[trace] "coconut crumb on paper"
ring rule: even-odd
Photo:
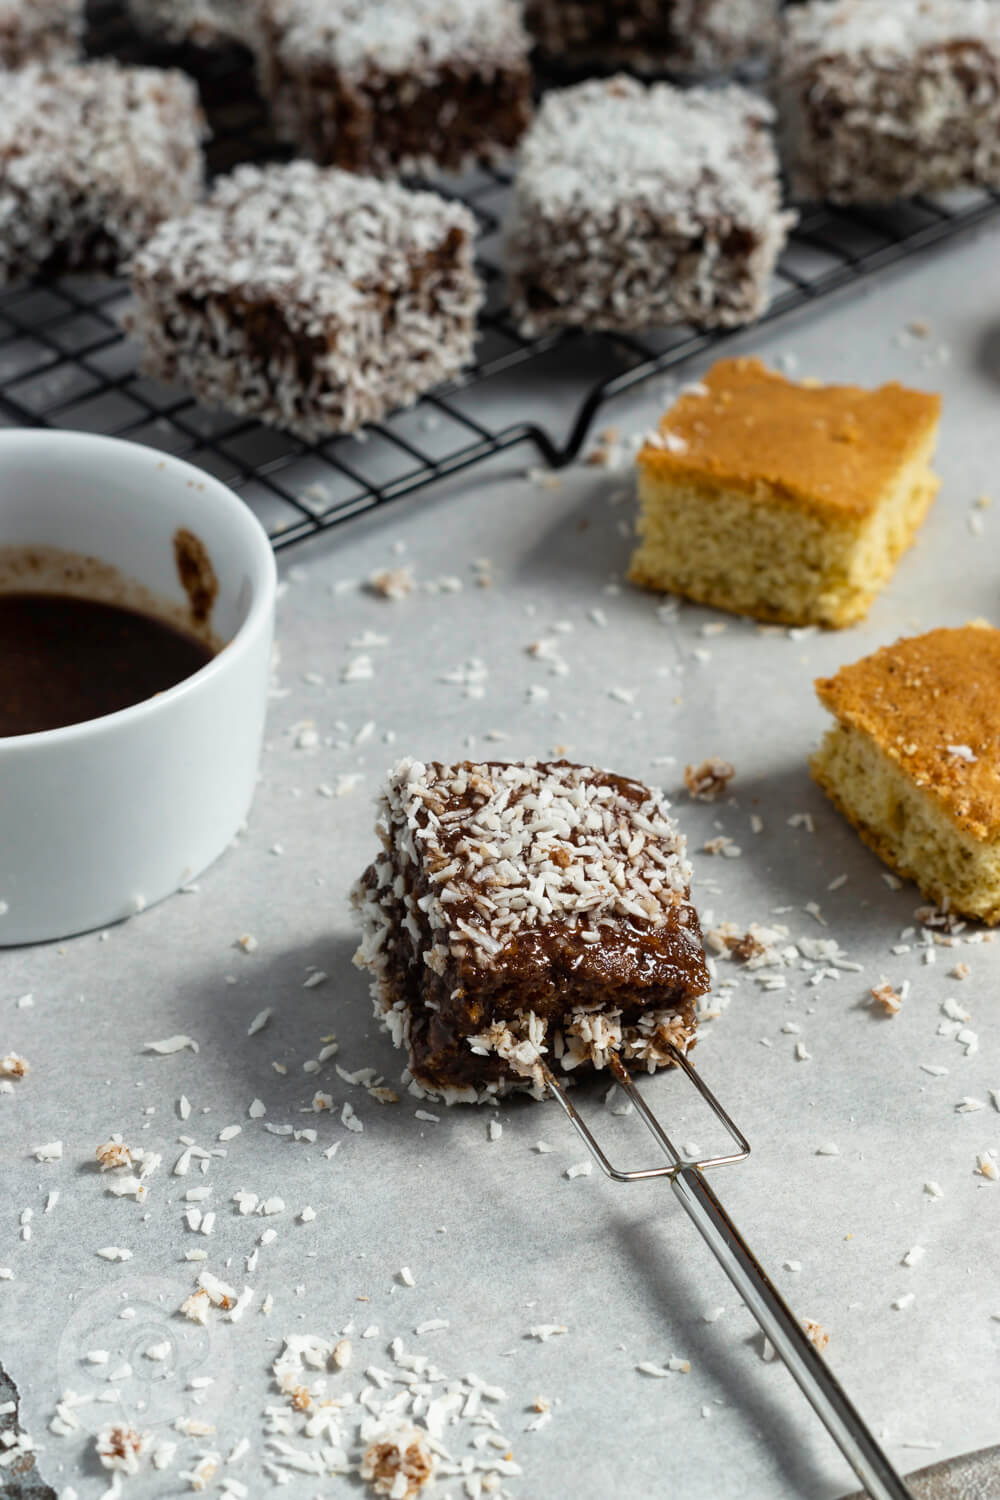
[[[696,766],[690,765],[685,767],[684,776],[685,784],[692,799],[703,801],[715,801],[727,791],[730,782],[736,773],[733,765],[720,757],[710,757]]]
[[[366,589],[377,597],[393,601],[401,600],[413,592],[416,586],[416,582],[411,565],[393,569],[384,569],[375,572],[367,579]]]
[[[123,1423],[113,1423],[100,1428],[95,1439],[97,1455],[103,1467],[130,1475],[138,1473],[140,1465],[139,1461],[148,1444],[149,1438]]]
[[[539,1324],[529,1328],[527,1337],[539,1340],[541,1342],[546,1342],[556,1336],[567,1334],[569,1330],[567,1325],[549,1324]]]
[[[821,1352],[827,1348],[830,1340],[830,1336],[826,1329],[817,1321],[807,1318],[801,1318],[800,1322],[810,1342]]]
[[[368,1482],[374,1494],[393,1500],[413,1500],[433,1479],[436,1459],[429,1446],[426,1434],[415,1426],[404,1422],[395,1427],[387,1424],[365,1450],[359,1470],[361,1477]]]
[[[157,1041],[145,1042],[142,1049],[163,1056],[171,1055],[186,1049],[189,1049],[195,1053],[199,1053],[199,1044],[191,1037],[183,1034],[179,1034]]]
[[[118,1138],[114,1137],[96,1147],[95,1153],[101,1172],[112,1171],[121,1168],[131,1168],[133,1161],[131,1150]]]
[[[0,1077],[20,1080],[27,1076],[30,1066],[25,1058],[14,1052],[0,1055]]]
[[[878,985],[871,988],[870,992],[874,1006],[880,1006],[884,1014],[890,1017],[897,1015],[902,1007],[902,995],[894,989],[887,980],[882,979]]]

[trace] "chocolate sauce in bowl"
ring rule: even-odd
[[[188,678],[214,657],[216,651],[204,640],[148,613],[71,594],[0,591],[0,738],[55,729],[101,717],[149,699]]]

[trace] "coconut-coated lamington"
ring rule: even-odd
[[[120,65],[110,60],[49,66],[34,65],[3,75],[0,117],[0,283],[42,273],[52,274],[75,269],[118,271],[167,216],[185,212],[202,192],[204,123],[194,83],[180,72]]]
[[[270,102],[276,132],[318,162],[378,174],[434,165],[457,170],[473,159],[491,160],[515,146],[531,116],[532,76],[529,60],[530,44],[516,0],[262,0],[257,46],[261,90]]]
[[[128,13],[138,29],[156,40],[172,44],[192,43],[198,46],[213,46],[224,42],[241,41],[248,44],[261,0],[126,0]]]
[[[428,192],[413,192],[397,184],[298,161],[286,165],[242,166],[216,182],[207,203],[164,225],[135,258],[133,331],[142,344],[144,369],[158,378],[184,383],[199,399],[289,430],[308,441],[358,429],[457,373],[471,358],[482,291],[473,264],[474,219],[466,208]]]
[[[749,64],[774,52],[778,38],[778,0],[527,0],[526,23],[541,48],[555,61],[599,62],[684,75],[702,76]]]
[[[990,0],[817,0],[785,9],[780,89],[793,187],[798,196],[844,202],[883,201],[967,185],[1000,186],[1000,6]]]
[[[701,380],[682,394],[638,455],[640,512],[637,546],[629,577],[641,586],[680,594],[702,604],[790,625],[846,626],[864,615],[911,543],[937,492],[939,480],[930,468],[940,416],[940,397],[891,383],[874,390],[791,381],[751,357],[718,361]]]
[[[0,0],[0,68],[17,68],[33,62],[52,62],[70,60],[79,56],[82,49],[84,26],[84,0]]]
[[[896,872],[915,881],[926,896],[951,912],[996,924],[1000,917],[1000,630],[973,623],[958,629],[938,629],[918,637],[900,640],[816,683],[819,699],[836,719],[811,762],[812,774],[864,840]]]
[[[351,894],[364,934],[355,962],[370,971],[376,1012],[408,1056],[408,1072],[416,1089],[451,1102],[485,1100],[516,1088],[543,1093],[542,1065],[558,1073],[605,1067],[611,1049],[652,1069],[672,1062],[671,1047],[683,1052],[695,1037],[695,999],[709,988],[697,915],[689,899],[691,873],[681,838],[660,795],[642,784],[601,770],[561,762],[426,764],[405,759],[390,775],[379,804],[378,832],[383,848]]]
[[[663,82],[648,86],[622,74],[548,93],[524,142],[506,245],[513,308],[527,334],[565,325],[624,331],[680,322],[706,327],[740,325],[758,317],[768,302],[770,276],[792,220],[782,209],[770,104],[738,86],[683,91]]]

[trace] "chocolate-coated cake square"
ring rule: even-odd
[[[756,62],[772,53],[777,39],[778,0],[526,0],[526,24],[542,49],[555,61],[611,64],[683,75],[702,76]]]
[[[565,325],[624,331],[680,322],[706,327],[740,325],[760,315],[768,301],[770,276],[791,220],[782,210],[770,104],[738,86],[683,91],[663,82],[649,87],[621,74],[548,93],[524,143],[507,246],[513,308],[526,335]]]
[[[359,171],[382,173],[431,164],[458,169],[473,159],[491,159],[515,146],[531,116],[530,43],[515,0],[263,0],[258,41],[259,74],[278,134],[317,161]]]
[[[371,971],[375,1009],[407,1057],[413,1088],[449,1102],[484,1100],[517,1088],[543,1093],[542,1064],[561,1074],[604,1067],[612,1049],[652,1070],[672,1063],[671,1047],[683,1052],[696,1035],[696,999],[709,988],[697,915],[689,899],[690,873],[683,841],[660,794],[636,781],[593,768],[561,762],[426,764],[406,759],[390,775],[379,805],[378,831],[383,849],[352,892],[364,935],[355,962]]]
[[[289,430],[309,441],[359,428],[458,372],[471,357],[482,290],[472,263],[475,222],[467,209],[431,193],[410,191],[399,185],[298,161],[286,165],[242,166],[216,182],[206,204],[164,225],[134,260],[134,332],[143,345],[144,369],[161,379],[181,381],[202,400]]]
[[[260,0],[125,0],[129,14],[138,29],[156,40],[172,44],[192,43],[198,46],[214,46],[224,42],[241,41],[248,43],[255,22]]]
[[[780,87],[793,189],[799,196],[842,202],[884,201],[966,185],[1000,186],[1000,6],[990,0],[812,0],[785,10]]]
[[[202,144],[204,126],[194,83],[180,72],[96,62],[50,66],[34,65],[3,75],[0,117],[0,283],[31,275],[77,269],[117,271],[165,217],[186,211],[203,190]]]
[[[84,0],[0,0],[0,68],[18,68],[33,62],[53,62],[73,59],[81,53],[84,24]]]

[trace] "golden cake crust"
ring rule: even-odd
[[[683,481],[718,488],[756,492],[769,488],[774,497],[834,520],[852,521],[873,514],[901,469],[925,443],[940,418],[940,397],[891,383],[872,391],[856,387],[797,384],[770,370],[754,357],[716,362],[700,386],[682,395],[661,421],[660,432],[667,444],[646,443],[638,456],[640,470],[660,482]]]
[[[892,644],[814,684],[820,701],[840,722],[864,733],[916,784],[932,796],[961,830],[980,840],[1000,838],[1000,631],[988,625],[971,624],[957,629],[942,628]]]

